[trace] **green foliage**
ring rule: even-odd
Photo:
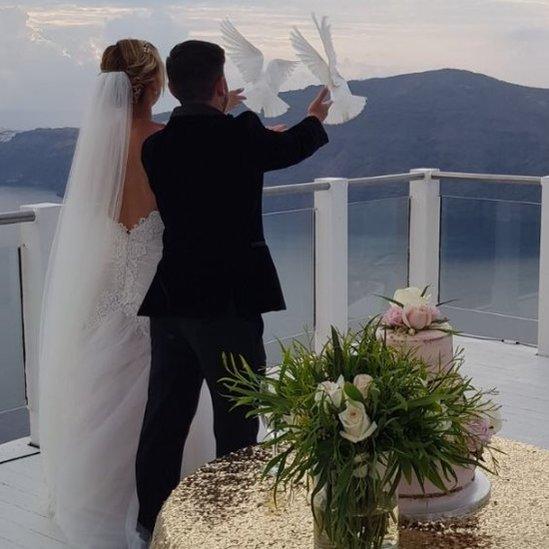
[[[445,491],[444,482],[456,479],[452,468],[457,465],[488,467],[482,456],[470,453],[471,435],[466,428],[468,423],[495,408],[487,393],[475,389],[469,379],[460,376],[461,354],[457,354],[448,370],[431,375],[422,361],[389,348],[384,341],[376,336],[379,325],[374,321],[359,332],[342,336],[333,329],[331,339],[319,354],[297,342],[283,349],[282,363],[275,371],[260,375],[231,358],[227,361],[230,376],[223,381],[235,400],[235,405],[247,407],[250,415],[266,417],[270,433],[263,445],[277,450],[264,471],[274,473],[275,489],[287,489],[303,481],[313,480],[311,498],[315,517],[338,549],[380,548],[388,518],[394,506],[395,491],[402,475],[409,481],[415,473],[421,485],[427,480]],[[368,419],[377,425],[371,435],[356,443],[342,437],[344,427],[339,417],[350,401],[364,406]],[[328,381],[336,382],[343,377],[341,402],[336,405],[327,392],[319,389],[319,384]],[[358,374],[366,374],[373,378],[365,397],[353,382]],[[320,497],[322,505],[313,505]]]

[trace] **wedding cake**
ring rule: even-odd
[[[395,291],[390,307],[382,317],[378,337],[383,338],[389,347],[423,360],[431,374],[450,369],[455,363],[453,340],[454,331],[438,307],[431,304],[427,291],[411,287]],[[455,466],[453,470],[456,478],[447,479],[441,475],[447,490],[442,490],[427,480],[422,487],[414,475],[410,482],[403,478],[399,485],[399,507],[404,517],[413,520],[448,518],[472,513],[487,503],[490,492],[490,485],[486,476],[472,467]],[[471,452],[480,453],[500,426],[499,414],[495,412],[488,416],[474,420],[468,426],[471,433]]]

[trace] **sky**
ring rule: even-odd
[[[227,16],[269,58],[294,58],[287,36],[292,26],[297,26],[315,44],[317,39],[310,17],[311,11],[329,16],[343,75],[349,79],[364,79],[448,67],[466,69],[525,85],[549,88],[549,0],[143,0],[0,0],[0,128],[21,129],[48,126],[77,125],[96,76],[101,53],[107,45],[125,37],[148,39],[158,46],[164,57],[176,42],[191,38],[219,41],[219,22]],[[307,70],[300,67],[286,85],[286,89],[301,88],[315,82]],[[235,87],[242,83],[236,69],[230,62],[227,67],[228,82]],[[172,109],[174,102],[167,91],[155,109],[161,111]]]

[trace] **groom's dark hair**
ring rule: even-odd
[[[207,102],[213,98],[216,81],[224,74],[225,52],[221,47],[213,43],[195,40],[191,40],[175,45],[167,59],[166,65],[171,91],[180,102]]]

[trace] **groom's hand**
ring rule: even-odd
[[[240,88],[235,90],[230,90],[228,94],[228,99],[227,106],[225,110],[226,114],[235,108],[242,104],[243,101],[246,100],[246,96],[243,94],[244,88]]]
[[[287,130],[287,126],[284,124],[280,124],[272,126],[267,126],[267,130],[268,129],[275,132],[281,133]]]
[[[316,117],[320,122],[324,122],[328,114],[332,101],[327,99],[329,92],[328,88],[324,87],[310,105],[308,109],[308,115]]]

